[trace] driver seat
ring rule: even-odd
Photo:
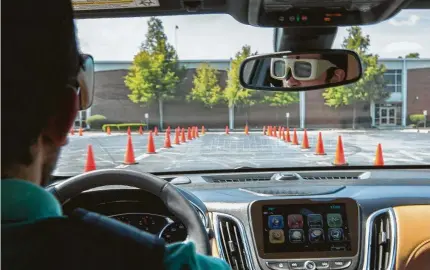
[[[81,209],[76,209],[70,217],[51,218],[40,220],[30,224],[2,224],[2,267],[9,270],[16,269],[71,269],[92,269],[165,269],[163,264],[165,249],[165,244],[164,240],[117,221],[98,214]]]

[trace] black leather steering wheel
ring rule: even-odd
[[[93,171],[72,177],[48,189],[60,202],[61,204],[87,190],[99,187],[111,185],[119,185],[135,187],[147,191],[160,198],[171,213],[181,221],[187,229],[188,235],[188,241],[192,242],[196,245],[196,252],[207,255],[211,255],[208,235],[205,227],[201,219],[192,204],[178,191],[176,187],[166,181],[151,174],[137,172],[129,170],[119,169],[106,169]]]

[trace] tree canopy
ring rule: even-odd
[[[369,35],[364,35],[360,26],[352,26],[347,30],[348,34],[343,41],[342,48],[355,51],[359,56],[362,61],[363,67],[363,76],[358,82],[347,85],[325,89],[323,96],[327,105],[338,108],[337,107],[345,105],[354,105],[353,127],[355,127],[355,104],[358,102],[367,102],[374,101],[386,98],[389,94],[385,89],[385,84],[383,76],[386,69],[384,65],[378,63],[378,55],[369,54],[370,39]]]
[[[241,50],[236,53],[234,59],[232,59],[228,73],[227,87],[224,92],[224,97],[227,102],[229,106],[240,105],[251,105],[255,104],[256,100],[255,99],[256,95],[255,91],[248,89],[244,88],[240,85],[239,78],[239,72],[240,66],[243,61],[244,60],[251,55],[251,47],[248,45],[244,45]]]
[[[131,92],[128,96],[131,101],[135,103],[143,103],[158,102],[160,118],[160,127],[162,127],[163,121],[163,101],[174,96],[179,80],[179,72],[177,56],[175,49],[168,43],[167,38],[164,32],[164,28],[161,20],[152,16],[148,21],[148,30],[145,41],[142,44],[140,50],[134,57],[133,62],[125,79],[125,84]]]
[[[194,100],[199,101],[211,108],[222,100],[223,96],[222,90],[218,82],[218,71],[210,66],[208,63],[202,63],[197,69],[194,78],[193,83],[193,87],[190,94],[187,97],[188,100]]]
[[[299,93],[297,92],[275,92],[271,93],[267,94],[269,95],[264,96],[263,101],[271,106],[276,107],[286,107],[287,105],[299,102]]]

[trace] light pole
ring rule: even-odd
[[[174,43],[175,41],[175,47],[176,53],[179,59],[178,46],[178,32],[179,28],[177,24],[175,27],[175,38]]]

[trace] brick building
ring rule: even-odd
[[[197,102],[188,102],[184,98],[193,86],[193,78],[195,70],[200,63],[206,62],[219,71],[219,79],[220,85],[223,89],[226,84],[229,60],[183,60],[179,62],[187,69],[187,73],[178,87],[178,98],[164,102],[164,122],[166,126],[189,125],[203,125],[220,128],[226,125],[238,127],[243,127],[247,120],[251,127],[260,127],[267,124],[276,125],[286,125],[286,112],[290,114],[289,125],[293,127],[314,127],[329,128],[342,127],[346,128],[351,127],[352,113],[352,107],[345,106],[334,109],[325,105],[321,90],[304,92],[300,92],[300,102],[284,108],[277,108],[264,104],[257,104],[250,107],[237,107],[232,114],[225,103],[210,109]],[[405,127],[408,123],[408,115],[413,114],[419,114],[426,110],[430,111],[430,59],[380,59],[380,63],[384,64],[387,70],[384,76],[387,82],[386,91],[390,92],[390,96],[386,100],[370,103],[357,104],[357,115],[356,122],[359,127]],[[80,113],[77,118],[77,124],[92,114],[102,114],[112,121],[125,122],[145,122],[144,115],[148,112],[150,123],[159,123],[158,104],[134,104],[128,98],[129,91],[124,84],[124,79],[131,62],[105,61],[100,61],[95,64],[96,74],[96,89],[94,103],[91,109]]]

